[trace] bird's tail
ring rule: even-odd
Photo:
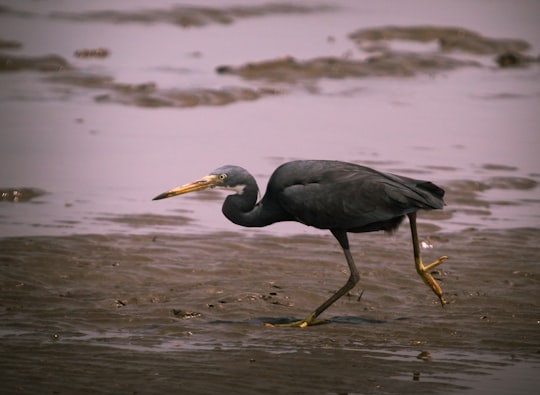
[[[424,181],[417,184],[418,188],[429,193],[429,195],[423,194],[427,204],[431,207],[435,209],[442,209],[445,204],[444,199],[445,192],[443,189],[429,181]]]
[[[407,205],[414,202],[415,209],[441,209],[444,207],[445,203],[443,199],[445,192],[443,189],[429,181],[414,179],[387,173],[386,177],[397,184],[393,184],[401,191],[401,193],[408,201]]]

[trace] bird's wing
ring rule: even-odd
[[[324,173],[310,182],[298,183],[284,187],[279,194],[280,205],[298,221],[312,226],[324,229],[358,229],[373,224],[391,220],[422,208],[429,208],[422,202],[423,198],[412,184],[415,180],[385,174],[373,171],[352,172],[348,171],[335,171]],[[407,185],[407,181],[411,181],[411,185]]]

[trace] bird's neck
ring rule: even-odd
[[[246,186],[242,192],[237,194],[231,195],[226,198],[222,207],[223,214],[232,222],[238,225],[246,227],[262,227],[277,222],[275,216],[270,216],[267,206],[265,208],[262,202],[257,204],[258,188],[256,184]]]
[[[258,211],[256,204],[258,190],[258,186],[250,186],[248,185],[239,193],[227,196],[222,207],[222,212],[230,221],[238,225],[245,226],[265,226],[263,225],[259,225],[258,216]]]

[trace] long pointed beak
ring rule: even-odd
[[[151,200],[158,200],[173,197],[179,195],[202,190],[214,187],[220,184],[220,180],[218,175],[209,175],[202,178],[191,183],[180,186],[167,191],[160,194]]]

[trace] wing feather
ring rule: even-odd
[[[369,228],[369,225],[391,221],[396,224],[396,219],[406,214],[422,208],[426,209],[441,208],[444,191],[429,182],[378,172],[372,169],[353,164],[345,164],[341,162],[330,162],[326,163],[318,161],[314,163],[308,163],[301,167],[302,172],[298,172],[298,165],[293,169],[283,169],[272,181],[280,186],[274,189],[279,205],[295,219],[305,224],[324,229],[354,229]]]

